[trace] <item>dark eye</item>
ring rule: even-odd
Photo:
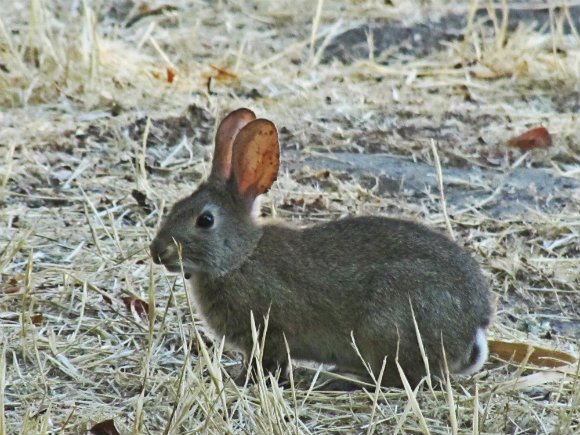
[[[214,222],[214,216],[209,212],[204,212],[200,215],[199,215],[196,221],[196,226],[202,228],[210,228],[213,226]]]

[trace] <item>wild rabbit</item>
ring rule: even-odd
[[[395,363],[396,357],[410,382],[417,383],[426,372],[419,348],[414,315],[431,368],[443,367],[443,347],[450,373],[471,374],[480,369],[487,358],[486,330],[492,315],[489,289],[477,263],[457,245],[444,236],[416,223],[383,217],[351,217],[302,229],[293,228],[279,222],[258,223],[252,216],[252,208],[257,197],[267,191],[276,179],[279,166],[279,145],[276,127],[270,120],[255,118],[253,111],[243,108],[230,113],[221,123],[216,134],[214,157],[210,177],[194,193],[176,202],[150,246],[152,259],[172,272],[183,271],[190,284],[199,313],[216,335],[243,352],[247,360],[253,346],[250,311],[258,323],[268,316],[269,320],[262,365],[272,373],[279,367],[284,374],[289,363],[284,337],[288,343],[292,358],[336,365],[337,370],[368,377],[368,373],[352,345],[353,339],[360,353],[377,375],[386,357],[383,385],[402,385]]]

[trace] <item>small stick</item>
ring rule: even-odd
[[[314,47],[316,39],[317,31],[319,26],[324,0],[318,0],[317,4],[317,8],[315,14],[313,18],[312,29],[310,43],[310,61],[312,61],[314,56]]]
[[[444,193],[443,181],[443,177],[442,170],[435,142],[432,138],[431,141],[431,147],[433,154],[438,184],[438,186],[440,193],[441,204],[446,226],[452,240],[456,240],[451,224],[448,214],[446,204]]]

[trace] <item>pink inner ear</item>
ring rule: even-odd
[[[275,125],[270,120],[258,119],[245,126],[238,134],[233,145],[232,169],[238,194],[245,204],[250,208],[257,196],[267,191],[276,179],[279,166],[279,148],[278,137]]]
[[[226,181],[231,177],[232,161],[232,149],[234,141],[241,129],[249,123],[256,119],[255,115],[251,110],[244,108],[240,108],[227,115],[222,121],[219,126],[216,134],[214,155],[212,163],[212,171],[210,177],[215,178],[222,182]]]

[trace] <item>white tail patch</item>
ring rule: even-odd
[[[481,369],[488,357],[489,353],[486,333],[484,328],[478,328],[474,340],[472,350],[466,361],[469,365],[460,368],[453,374],[466,375],[470,375],[475,373]]]

